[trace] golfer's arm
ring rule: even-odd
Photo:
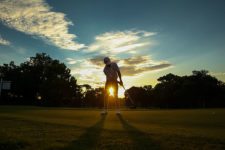
[[[118,72],[117,71],[120,81],[122,81],[121,73],[119,69]]]

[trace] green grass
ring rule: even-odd
[[[31,150],[37,149],[56,150],[69,150],[74,149],[78,150],[93,149],[167,149],[210,149],[225,149],[225,109],[204,109],[182,110],[126,110],[122,111],[122,115],[117,115],[111,110],[107,116],[100,116],[100,110],[88,109],[54,108],[49,108],[18,106],[0,106],[0,149],[7,150],[16,150],[20,149]]]

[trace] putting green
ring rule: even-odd
[[[0,106],[0,149],[9,149],[13,150],[18,149],[69,149],[67,150],[76,149],[149,149],[225,149],[225,109],[203,109],[181,110],[122,110],[122,115],[116,115],[114,111],[109,111],[108,115],[100,116],[100,110],[94,109],[53,108],[18,106]]]

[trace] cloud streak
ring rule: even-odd
[[[150,58],[152,57],[149,56],[134,56],[132,57],[120,60],[118,63],[121,67],[120,68],[123,75],[128,76],[133,76],[141,74],[152,71],[159,71],[172,67],[172,66],[173,65],[166,61],[156,61]]]
[[[138,49],[142,48],[146,46],[150,46],[154,44],[153,41],[148,40],[149,37],[157,34],[154,32],[141,31],[137,30],[138,31],[132,30],[127,30],[125,31],[107,32],[102,34],[95,37],[95,41],[93,43],[89,45],[88,50],[90,52],[97,51],[103,54],[117,54],[125,52],[127,52],[131,53]]]
[[[4,45],[7,46],[11,44],[9,41],[2,38],[0,34],[0,45]]]
[[[104,56],[98,56],[93,58],[92,58],[88,60],[88,61],[97,67],[102,67],[100,68],[104,67],[104,63],[103,62]]]
[[[141,74],[152,71],[159,71],[172,67],[172,66],[173,65],[166,61],[156,61],[150,58],[152,57],[149,56],[132,56],[134,57],[127,58],[120,61],[119,62],[119,63],[121,67],[121,72],[126,76],[133,76]]]
[[[89,61],[91,60],[82,59],[84,60],[79,60],[77,64],[73,66],[69,67],[71,68],[71,74],[76,76],[76,77],[78,80],[79,84],[90,84],[94,87],[103,86],[103,83],[105,79],[105,77],[103,73],[103,68],[94,64]]]
[[[50,6],[43,0],[0,0],[0,21],[5,25],[11,28],[16,30],[45,40],[49,44],[53,45],[62,49],[71,50],[78,50],[85,47],[85,45],[74,41],[76,39],[76,35],[68,33],[69,25],[73,25],[73,23],[67,19],[65,13],[56,12],[52,11]]]
[[[75,59],[71,58],[66,58],[67,63],[71,65],[74,64],[78,63],[77,62]]]
[[[140,67],[130,66],[123,66],[120,68],[123,75],[126,76],[133,76],[138,75],[142,73],[145,73],[151,71],[158,71],[171,67],[172,65],[168,63],[159,63],[159,64],[146,67],[142,67],[138,68]]]
[[[217,76],[225,76],[225,72],[210,72],[210,75]]]

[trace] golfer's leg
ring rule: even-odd
[[[116,98],[115,96],[116,109],[116,113],[119,114],[120,114],[120,101],[117,96]]]
[[[118,108],[116,96],[115,98],[114,96],[113,100],[115,103],[115,110],[117,113]]]
[[[116,105],[116,113],[120,113],[120,103],[118,97],[118,85],[116,82],[114,89],[115,88],[114,94],[115,96],[115,100],[114,98]]]
[[[111,86],[109,81],[108,83],[107,81],[105,88],[106,100],[106,113],[108,111],[109,99],[109,87]]]
[[[105,92],[104,99],[104,106],[103,111],[106,111],[106,107],[108,106],[106,106],[107,98],[107,94]]]
[[[107,95],[107,100],[106,98],[107,102],[106,111],[108,111],[109,99],[109,95]]]
[[[120,101],[117,97],[118,109],[120,113]]]
[[[103,113],[106,113],[107,109],[107,102],[108,96],[107,92],[108,84],[106,82],[105,87],[104,95],[104,99],[103,102],[104,100]]]

